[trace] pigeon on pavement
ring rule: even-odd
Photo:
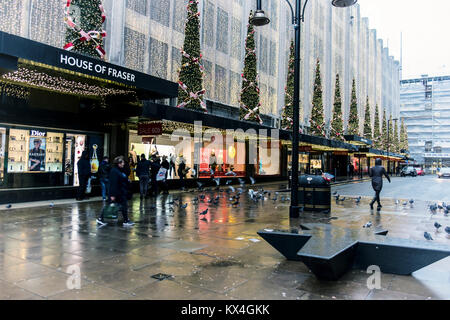
[[[207,207],[207,209],[199,213],[201,215],[206,215],[207,214],[209,209]]]
[[[450,227],[446,227],[445,230],[445,231],[449,236],[450,234]]]
[[[370,221],[364,225],[363,228],[368,228],[372,227],[372,222]]]
[[[9,204],[5,207],[8,209],[9,209],[13,206],[10,204]]]
[[[437,231],[443,226],[437,222],[436,223],[435,221],[434,226],[436,228],[436,232]]]
[[[361,201],[361,197],[360,195],[357,199],[356,197],[356,204],[359,204]]]
[[[185,205],[180,205],[181,210],[182,209],[186,209],[188,205],[188,203],[183,204]]]
[[[433,240],[433,238],[431,236],[428,232],[424,232],[424,236],[426,240]]]

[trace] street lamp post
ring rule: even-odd
[[[293,126],[292,149],[291,191],[290,218],[299,218],[298,193],[298,184],[299,136],[299,116],[300,94],[300,56],[301,22],[304,22],[304,13],[308,0],[306,0],[302,8],[301,0],[296,0],[295,13],[289,0],[285,0],[289,6],[292,16],[292,24],[294,25],[295,35],[294,45],[295,49],[294,68],[294,85],[293,108]],[[264,12],[261,8],[261,0],[257,0],[257,8],[253,17],[251,18],[250,23],[256,26],[262,26],[270,23],[270,19],[266,17]],[[336,7],[348,7],[354,5],[358,0],[331,0],[332,5]]]

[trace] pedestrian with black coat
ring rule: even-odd
[[[124,171],[125,161],[122,155],[114,159],[113,166],[110,172],[109,178],[110,184],[110,190],[109,197],[111,202],[116,203],[120,206],[120,209],[123,216],[123,226],[127,227],[135,225],[129,220],[128,215],[128,197],[129,181],[128,177]],[[97,219],[97,223],[101,225],[106,225],[106,223],[104,222],[103,211],[99,219]]]
[[[109,163],[109,157],[105,156],[99,166],[98,173],[98,175],[102,190],[102,197],[104,201],[108,199],[107,198],[109,193],[109,176],[111,169],[111,167]]]
[[[152,155],[151,162],[151,167],[150,165],[151,171],[151,187],[152,185],[151,191],[152,195],[153,195],[157,196],[159,191],[158,190],[158,181],[156,180],[159,170],[161,167],[160,161],[157,155]]]
[[[150,177],[150,168],[151,164],[150,161],[145,158],[145,154],[141,154],[141,159],[138,163],[136,169],[136,174],[139,179],[140,185],[140,198],[142,199],[147,196],[148,188]]]
[[[372,186],[375,192],[375,196],[371,203],[370,204],[371,209],[373,209],[373,205],[376,201],[378,204],[377,210],[380,211],[382,207],[380,200],[380,194],[382,190],[383,186],[383,174],[391,184],[391,180],[382,164],[382,160],[380,159],[376,159],[374,167],[370,168],[369,173],[369,175],[372,179]]]
[[[167,156],[164,155],[162,158],[161,167],[162,168],[166,169],[165,178],[161,183],[163,191],[163,194],[168,194],[168,186],[167,181],[168,173],[170,166],[170,164],[167,159]]]
[[[184,181],[186,178],[186,161],[183,156],[184,155],[180,154],[178,160],[177,159],[178,165],[177,173],[180,179],[181,185],[181,189],[184,190],[185,190],[185,181]]]
[[[91,167],[89,159],[89,154],[87,150],[83,151],[81,157],[78,162],[77,165],[78,170],[79,188],[78,186],[76,201],[80,201],[85,199],[85,194],[89,178],[90,178],[91,174]]]

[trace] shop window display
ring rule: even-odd
[[[0,185],[3,184],[4,178],[4,166],[5,157],[6,137],[6,129],[4,128],[0,128]]]
[[[274,142],[263,142],[259,145],[258,150],[258,158],[257,169],[256,173],[259,175],[265,175],[269,176],[274,175],[280,175],[280,147],[278,141]]]
[[[199,178],[236,177],[245,177],[246,172],[245,169],[245,143],[241,142],[236,142],[232,145],[228,146],[228,148],[221,148],[216,144],[211,144],[200,149],[200,155]]]

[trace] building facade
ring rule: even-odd
[[[377,37],[376,30],[369,29],[368,19],[361,17],[359,5],[348,8],[334,8],[328,0],[315,0],[308,4],[305,14],[305,22],[302,26],[301,122],[307,125],[310,114],[316,60],[320,59],[322,76],[325,118],[328,123],[331,119],[336,72],[340,74],[343,99],[344,118],[348,120],[352,80],[356,79],[359,112],[360,118],[364,120],[364,109],[367,96],[374,114],[375,105],[379,105],[381,117],[383,107],[397,119],[399,112],[399,63],[389,55],[389,51]],[[180,49],[183,45],[187,0],[103,0],[107,16],[106,25],[106,47],[108,62],[176,82],[181,59]],[[200,0],[199,9],[201,16],[201,41],[205,71],[206,99],[224,104],[239,107],[244,48],[249,11],[255,7],[255,1],[233,0]],[[279,119],[284,103],[284,91],[290,42],[293,37],[290,9],[282,0],[263,0],[263,8],[271,20],[270,24],[256,29],[256,44],[258,61],[259,81],[261,92],[262,113]],[[64,44],[65,29],[63,7],[60,0],[0,0],[0,30],[61,48]]]
[[[431,77],[425,75],[421,78],[406,80],[401,80],[401,89],[400,93],[401,105],[401,117],[405,119],[405,124],[407,125],[409,148],[412,158],[419,163],[425,165],[426,168],[433,172],[439,167],[450,166],[450,76]]]

